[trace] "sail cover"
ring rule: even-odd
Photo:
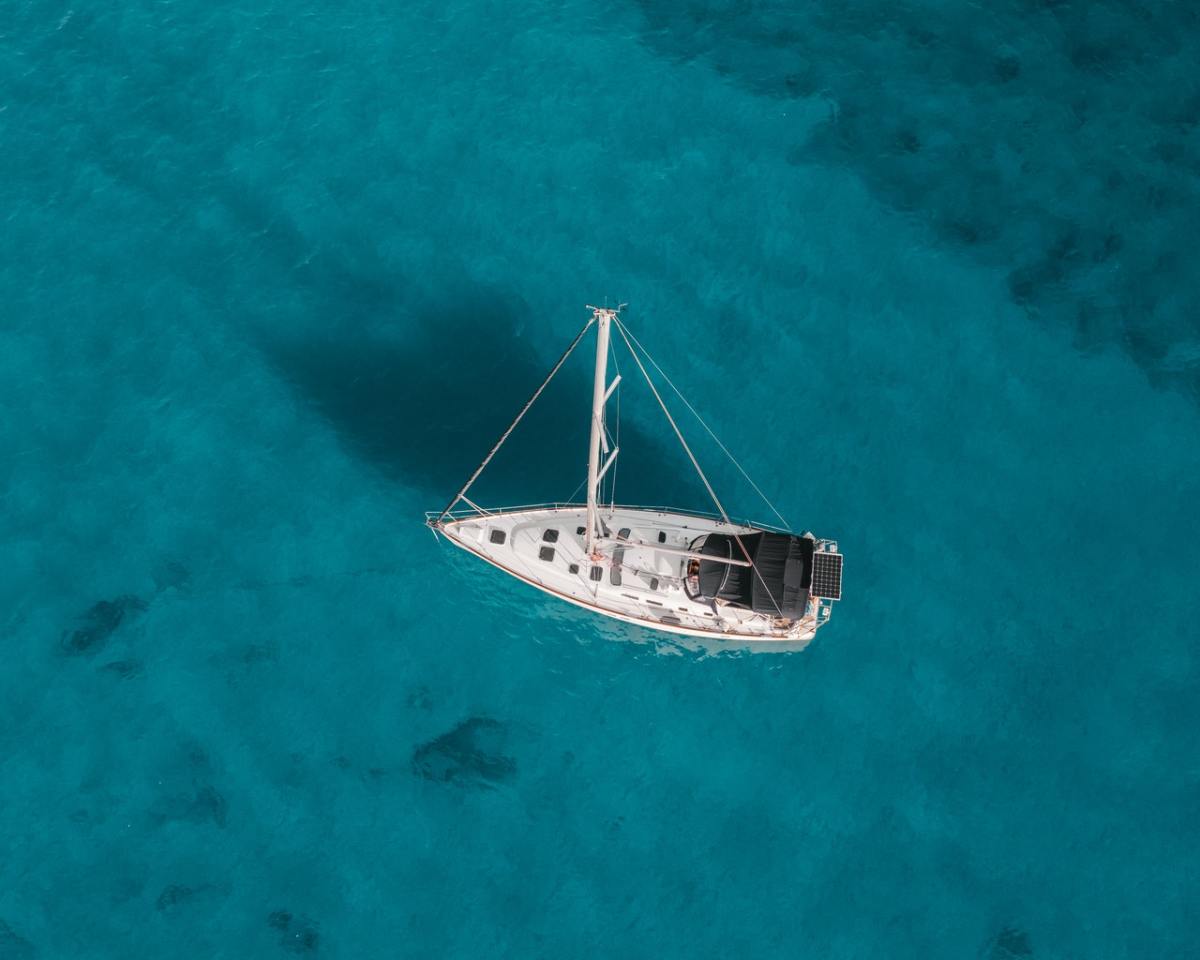
[[[812,573],[814,541],[806,537],[764,532],[739,537],[756,569],[700,559],[699,592],[705,599],[720,599],[740,604],[754,611],[794,619],[803,615],[807,602]],[[699,546],[699,551],[706,556],[744,559],[745,555],[733,536],[710,533]]]

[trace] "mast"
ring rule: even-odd
[[[615,459],[618,450],[609,451],[607,440],[604,434],[604,411],[606,402],[620,378],[614,381],[610,387],[607,383],[607,364],[610,336],[610,325],[624,304],[615,309],[588,306],[593,312],[593,317],[597,324],[597,346],[593,390],[587,485],[587,508],[585,554],[590,557],[595,554],[597,539],[601,533],[597,511],[600,480]],[[608,456],[602,467],[600,461],[601,449]]]

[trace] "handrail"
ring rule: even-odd
[[[571,502],[543,502],[499,508],[464,510],[453,510],[448,512],[434,511],[427,511],[425,515],[427,525],[433,526],[442,518],[463,519],[475,516],[484,517],[492,517],[543,509],[562,509],[571,508],[586,509],[586,504]],[[625,509],[677,514],[686,516],[725,521],[722,516],[714,512],[664,505],[617,504],[610,509]],[[753,527],[764,531],[791,534],[792,531],[774,524],[760,522],[737,517],[730,517],[730,522],[739,525]]]

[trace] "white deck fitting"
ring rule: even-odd
[[[792,622],[723,603],[689,599],[682,583],[688,558],[684,552],[696,537],[712,532],[749,534],[764,529],[682,512],[636,507],[601,507],[598,512],[607,537],[630,541],[628,546],[603,540],[595,560],[586,558],[584,542],[587,508],[584,504],[522,508],[443,519],[434,529],[456,545],[537,588],[559,598],[604,615],[669,633],[719,640],[752,641],[782,641],[794,645],[806,643],[829,615],[828,602],[811,598],[804,616]],[[837,550],[834,542],[816,540],[816,550]],[[480,581],[480,590],[491,589],[487,581]],[[599,580],[593,580],[593,570],[599,570]],[[554,553],[543,560],[542,550]]]

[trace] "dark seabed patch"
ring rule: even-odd
[[[37,955],[37,951],[33,944],[21,936],[5,921],[0,918],[0,960],[32,960]]]
[[[156,908],[161,911],[176,906],[193,898],[197,889],[182,885],[172,884],[165,887],[156,899]]]
[[[1034,956],[1029,936],[1026,932],[1015,927],[1005,927],[987,944],[982,952],[982,960],[1021,960]]]
[[[505,753],[508,737],[507,726],[494,718],[478,716],[467,719],[451,730],[417,747],[414,751],[412,761],[414,773],[433,782],[451,782],[463,786],[489,786],[511,779],[517,772],[516,760]]]
[[[227,803],[223,795],[211,785],[202,785],[191,794],[173,794],[159,798],[151,807],[150,816],[153,823],[160,824],[170,821],[181,821],[201,824],[210,822],[223,829],[227,822]]]
[[[156,909],[160,911],[169,911],[181,905],[192,904],[202,900],[221,897],[227,895],[230,889],[228,884],[206,882],[193,886],[178,884],[168,884],[160,893],[155,902]]]
[[[64,631],[60,640],[61,647],[69,656],[93,653],[102,648],[109,638],[125,621],[147,609],[147,603],[134,595],[124,595],[110,601],[104,600],[96,602],[77,620],[78,626],[73,630]]]
[[[411,688],[406,697],[405,702],[408,707],[425,711],[432,709],[433,703],[433,696],[427,685],[421,684]]]
[[[358,780],[364,784],[371,786],[379,785],[395,771],[385,766],[375,764],[364,766],[357,766],[354,762],[344,755],[334,757],[332,763],[338,769],[345,772],[356,771]]]
[[[1067,328],[1081,351],[1112,344],[1126,351],[1156,383],[1180,386],[1200,399],[1200,311],[1200,273],[1188,251],[1200,213],[1200,23],[1200,5],[1184,3],[1145,5],[1112,0],[1083,4],[1010,0],[989,6],[986,18],[967,5],[957,11],[920,5],[864,5],[840,0],[814,5],[768,2],[746,7],[707,0],[682,6],[666,0],[634,0],[646,19],[645,44],[676,61],[703,58],[720,75],[764,98],[822,97],[829,101],[829,119],[790,153],[791,163],[820,163],[852,169],[886,204],[927,224],[935,241],[1009,274],[1011,298],[1035,318]]]
[[[261,644],[248,644],[237,653],[237,657],[240,663],[247,666],[274,662],[279,659],[277,650],[273,645]]]
[[[158,592],[170,589],[182,590],[187,587],[191,579],[190,571],[181,563],[177,561],[168,561],[163,563],[155,569],[152,575]]]
[[[135,659],[125,659],[108,662],[100,668],[104,672],[123,680],[141,676],[144,666],[141,660]]]
[[[213,784],[216,773],[208,753],[198,742],[186,741],[181,745],[182,763],[172,771],[166,771],[159,783],[166,783],[166,788],[151,806],[149,813],[152,824],[159,825],[173,820],[201,824],[211,823],[223,829],[227,824],[228,806],[226,799]]]
[[[277,910],[268,915],[268,924],[280,933],[279,943],[284,949],[297,954],[316,953],[320,940],[318,926],[315,921],[302,917],[298,917],[285,910]]]
[[[125,876],[114,877],[110,892],[110,900],[112,904],[117,905],[124,904],[141,897],[147,883],[143,876]]]

